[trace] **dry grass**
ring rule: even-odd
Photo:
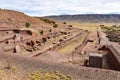
[[[96,31],[97,28],[101,26],[99,25],[105,25],[103,26],[109,27],[115,25],[120,25],[119,23],[87,23],[79,22],[71,21],[73,22],[69,22],[67,23],[73,25],[73,27],[75,27],[83,29],[92,31]]]
[[[58,52],[65,53],[70,53],[75,50],[76,47],[79,46],[87,35],[87,33],[83,33],[80,37],[73,41],[69,44],[62,48],[58,50]]]
[[[26,80],[72,80],[72,77],[68,75],[68,76],[62,74],[57,71],[56,72],[52,73],[54,72],[49,73],[51,72],[42,73],[44,72],[34,72],[30,74],[26,77]]]
[[[29,71],[27,72],[26,70],[22,69],[19,67],[11,65],[11,68],[7,69],[6,67],[8,63],[8,61],[7,63],[5,59],[4,61],[0,62],[0,80],[73,80],[73,77],[70,75],[65,75],[61,73],[58,71],[54,72],[52,71],[46,72],[41,70],[39,71],[35,71],[37,70],[30,72]]]

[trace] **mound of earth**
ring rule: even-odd
[[[37,17],[32,17],[28,16],[23,13],[15,11],[7,10],[0,9],[0,37],[1,35],[0,43],[0,47],[2,52],[12,53],[14,52],[21,53],[25,53],[27,54],[34,51],[41,50],[44,48],[48,47],[56,43],[60,41],[58,40],[62,38],[58,38],[56,41],[56,37],[63,36],[63,37],[67,36],[66,37],[71,34],[71,36],[73,32],[80,31],[80,29],[74,28],[60,22],[54,21],[49,19]]]

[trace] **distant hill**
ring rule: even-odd
[[[112,22],[116,23],[120,23],[120,14],[81,14],[79,15],[68,15],[54,16],[47,16],[47,18],[58,20],[62,21],[60,20],[65,21],[73,21],[86,22],[96,22],[94,23],[99,22],[107,22],[111,23]]]

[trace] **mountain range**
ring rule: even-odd
[[[112,23],[119,23],[120,21],[120,14],[79,14],[77,15],[67,15],[53,16],[45,16],[48,18],[56,20],[65,21],[72,21],[85,22],[99,23],[101,22]]]

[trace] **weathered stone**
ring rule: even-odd
[[[16,45],[18,46],[15,46],[14,51],[15,53],[19,53],[21,50],[20,51],[20,46]]]
[[[85,57],[84,62],[84,66],[88,66],[88,57]]]
[[[16,35],[15,41],[16,43],[21,41],[21,37],[20,34],[16,34],[15,37]]]
[[[89,56],[89,66],[92,67],[98,68],[102,68],[103,59],[103,55],[101,54],[94,53],[90,53]]]

